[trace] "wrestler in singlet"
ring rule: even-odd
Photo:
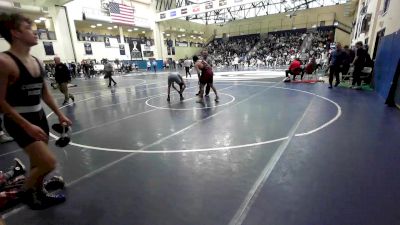
[[[207,64],[208,63],[203,60],[201,60],[201,62],[203,66],[203,68],[201,68],[201,72],[200,81],[201,84],[209,84],[213,83],[213,71],[211,66]]]
[[[49,128],[45,113],[41,105],[42,93],[44,82],[44,75],[45,73],[37,58],[34,58],[39,65],[40,71],[40,75],[36,77],[33,76],[19,59],[10,52],[4,52],[12,58],[18,67],[19,73],[19,77],[11,82],[7,88],[6,97],[7,103],[14,108],[14,110],[31,123],[39,127],[48,135],[49,133]],[[7,131],[15,140],[22,149],[37,140],[31,136],[19,125],[9,117],[5,116],[4,119],[4,124]]]

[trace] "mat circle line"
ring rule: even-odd
[[[223,106],[230,104],[235,101],[235,97],[229,94],[223,93],[219,93],[219,95],[225,95],[231,97],[231,100],[228,102],[221,104],[217,104],[213,106],[207,106],[200,108],[196,107],[188,108],[181,108],[183,109],[176,108],[172,108],[157,106],[153,105],[149,103],[148,102],[153,99],[160,97],[161,96],[156,96],[149,98],[151,99],[146,100],[145,104],[150,107],[162,110],[179,110],[183,111],[194,110],[198,110],[211,108],[215,108]],[[199,104],[198,102],[197,104]]]
[[[110,148],[100,147],[80,144],[74,142],[70,142],[70,145],[75,146],[81,148],[103,151],[115,152],[136,153],[156,154],[177,153],[183,153],[202,152],[211,151],[232,150],[241,148],[258,146],[282,141],[287,139],[288,136],[284,137],[278,138],[265,141],[246,144],[240,145],[229,146],[209,148],[195,149],[191,149],[183,150],[185,149],[173,150],[137,150]],[[314,93],[297,89],[288,88],[282,87],[269,87],[272,88],[288,90],[305,93],[319,98],[329,102],[333,104],[337,109],[337,114],[332,119],[318,127],[312,130],[306,132],[295,134],[296,137],[306,136],[316,132],[328,126],[337,120],[342,114],[342,110],[339,104],[332,100],[328,98],[318,95]],[[262,85],[257,85],[237,84],[244,86],[254,86],[267,87]],[[50,136],[53,138],[58,139],[59,137],[50,132]],[[55,113],[52,112],[47,115],[47,119],[48,118]]]

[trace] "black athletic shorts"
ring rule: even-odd
[[[37,141],[37,140],[29,135],[22,127],[6,116],[4,116],[4,126],[9,135],[14,138],[14,139],[18,145],[22,148],[24,148],[29,145]],[[41,111],[30,113],[21,113],[20,115],[26,119],[26,120],[35,125],[39,127],[48,135],[49,135],[49,128],[46,116],[44,110],[42,109]]]

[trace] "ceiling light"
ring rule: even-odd
[[[139,28],[134,28],[135,31],[139,30],[137,29]]]
[[[47,19],[44,17],[40,17],[39,20],[44,21]]]
[[[97,24],[97,26],[102,26],[102,24]]]
[[[163,34],[165,34],[164,30],[162,33]]]
[[[93,28],[96,28],[96,25],[92,25],[89,27]]]
[[[181,37],[181,35],[178,35],[178,37]]]
[[[38,19],[37,19],[33,21],[36,23],[40,23],[42,21]]]
[[[170,36],[170,34],[166,34],[166,36]]]
[[[131,32],[132,32],[132,29],[129,29],[126,31]]]
[[[110,30],[113,28],[111,27],[106,28],[109,30]]]
[[[182,37],[185,37],[185,34],[182,34]]]
[[[193,37],[193,39],[196,39],[196,37]]]
[[[113,28],[118,28],[118,26],[114,26]]]
[[[145,31],[142,31],[142,33],[145,33]]]

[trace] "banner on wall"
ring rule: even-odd
[[[85,54],[88,55],[92,55],[93,54],[92,50],[91,43],[84,43]]]
[[[212,9],[213,7],[213,2],[211,1],[209,2],[207,2],[205,6],[205,9]]]
[[[143,56],[147,58],[152,57],[154,57],[154,52],[152,51],[143,51]]]
[[[140,39],[130,39],[129,42],[129,46],[131,54],[131,59],[142,59],[142,56],[141,43]]]
[[[40,40],[47,40],[49,39],[48,34],[48,33],[47,29],[38,29],[37,32],[37,36],[38,36]]]
[[[154,41],[150,39],[145,39],[144,42],[145,43],[141,45],[143,56],[145,58],[154,57],[155,46],[154,45]]]
[[[172,47],[171,50],[171,55],[175,55],[175,47]]]
[[[167,54],[170,55],[171,55],[171,47],[167,47]]]
[[[181,11],[181,15],[183,15],[187,14],[187,8],[182,8]]]
[[[125,55],[125,45],[124,44],[121,44],[119,45],[120,55]]]
[[[46,56],[47,55],[55,55],[54,52],[53,43],[51,42],[45,42],[44,40],[43,44]]]
[[[117,38],[109,38],[110,46],[114,48],[119,48],[119,40],[118,42],[119,36],[117,40]]]
[[[158,13],[157,12],[156,22],[161,21],[178,18],[181,17],[194,15],[212,11],[215,10],[223,9],[236,6],[258,2],[258,0],[223,0],[205,1],[201,0],[203,1],[196,1],[199,2],[191,5],[173,9]]]
[[[111,47],[109,38],[108,37],[104,37],[105,48],[106,47],[107,48]]]

